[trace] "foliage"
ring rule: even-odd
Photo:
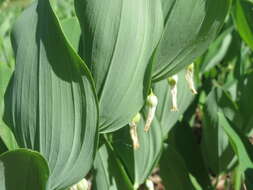
[[[211,190],[223,188],[236,190],[253,188],[253,163],[251,137],[253,130],[253,104],[251,100],[253,93],[253,51],[252,0],[126,0],[70,0],[62,1],[36,0],[32,1],[6,0],[0,2],[0,145],[0,189],[13,190],[75,190],[87,190],[89,180],[93,189],[122,190],[153,189],[148,184],[163,185],[165,189],[181,190]],[[162,182],[158,183],[152,179],[152,175],[158,175]]]

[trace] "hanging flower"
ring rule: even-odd
[[[155,115],[155,113],[158,103],[158,99],[156,95],[152,92],[151,93],[147,98],[148,112],[148,114],[146,122],[144,129],[145,132],[148,132],[150,128]]]
[[[189,65],[186,70],[185,78],[191,91],[193,94],[197,94],[197,92],[195,88],[194,81],[194,65],[193,63]]]
[[[87,180],[86,179],[82,179],[80,182],[75,185],[74,185],[69,189],[72,190],[88,190],[89,186],[89,184]]]
[[[138,149],[140,146],[138,136],[137,129],[137,125],[140,121],[141,120],[141,116],[140,113],[137,113],[135,117],[133,119],[129,124],[130,128],[130,133],[133,144],[133,146],[134,150]]]
[[[168,78],[168,82],[170,87],[170,90],[172,98],[172,106],[171,111],[176,112],[178,111],[177,96],[177,87],[178,79],[178,75],[173,75],[173,76]]]

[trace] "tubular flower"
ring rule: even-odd
[[[158,99],[156,95],[152,92],[151,93],[147,98],[148,110],[148,114],[146,122],[144,129],[145,132],[148,132],[150,128],[155,115],[155,113],[158,103]]]
[[[173,76],[168,78],[168,82],[170,87],[170,91],[172,96],[172,106],[171,111],[176,112],[178,111],[177,96],[177,87],[178,79],[178,75],[173,75]]]
[[[87,180],[86,179],[82,179],[80,182],[75,185],[74,185],[69,189],[72,190],[88,190],[89,186],[89,184]]]
[[[155,187],[153,181],[152,181],[150,179],[146,180],[146,183],[145,183],[148,190],[155,190]]]
[[[140,113],[137,113],[135,117],[133,119],[129,124],[130,128],[130,133],[133,144],[133,146],[134,150],[138,149],[140,147],[137,131],[137,125],[140,121],[141,120],[141,116]]]
[[[189,65],[186,70],[185,78],[191,91],[193,94],[197,94],[197,92],[195,88],[194,81],[194,65],[193,63]]]

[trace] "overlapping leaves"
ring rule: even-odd
[[[141,0],[137,1],[133,0],[111,0],[107,1],[93,0],[75,0],[76,10],[81,25],[83,36],[83,49],[82,53],[85,61],[88,65],[93,75],[95,82],[99,100],[100,116],[100,128],[101,132],[111,132],[124,126],[131,121],[132,117],[140,110],[144,103],[145,98],[143,94],[144,89],[144,85],[145,72],[154,49],[160,37],[162,30],[162,13],[160,1],[146,0]]]

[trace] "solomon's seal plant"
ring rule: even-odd
[[[248,18],[252,13],[252,2],[248,0],[235,0],[233,4],[228,0],[69,0],[63,1],[35,0],[28,3],[15,20],[12,29],[6,32],[1,28],[8,28],[5,22],[9,17],[7,13],[2,15],[2,9],[7,9],[6,3],[1,6],[0,27],[1,36],[10,36],[13,52],[5,46],[6,40],[0,39],[0,77],[0,176],[0,190],[91,190],[135,190],[145,188],[152,190],[159,186],[169,190],[214,190],[217,184],[231,182],[230,189],[237,190],[244,186],[252,190],[252,179],[253,163],[249,153],[253,150],[248,138],[252,133],[252,107],[248,101],[252,95],[252,53],[249,47],[252,47],[252,21]],[[197,83],[193,80],[198,78]],[[245,42],[241,40],[239,34]]]

